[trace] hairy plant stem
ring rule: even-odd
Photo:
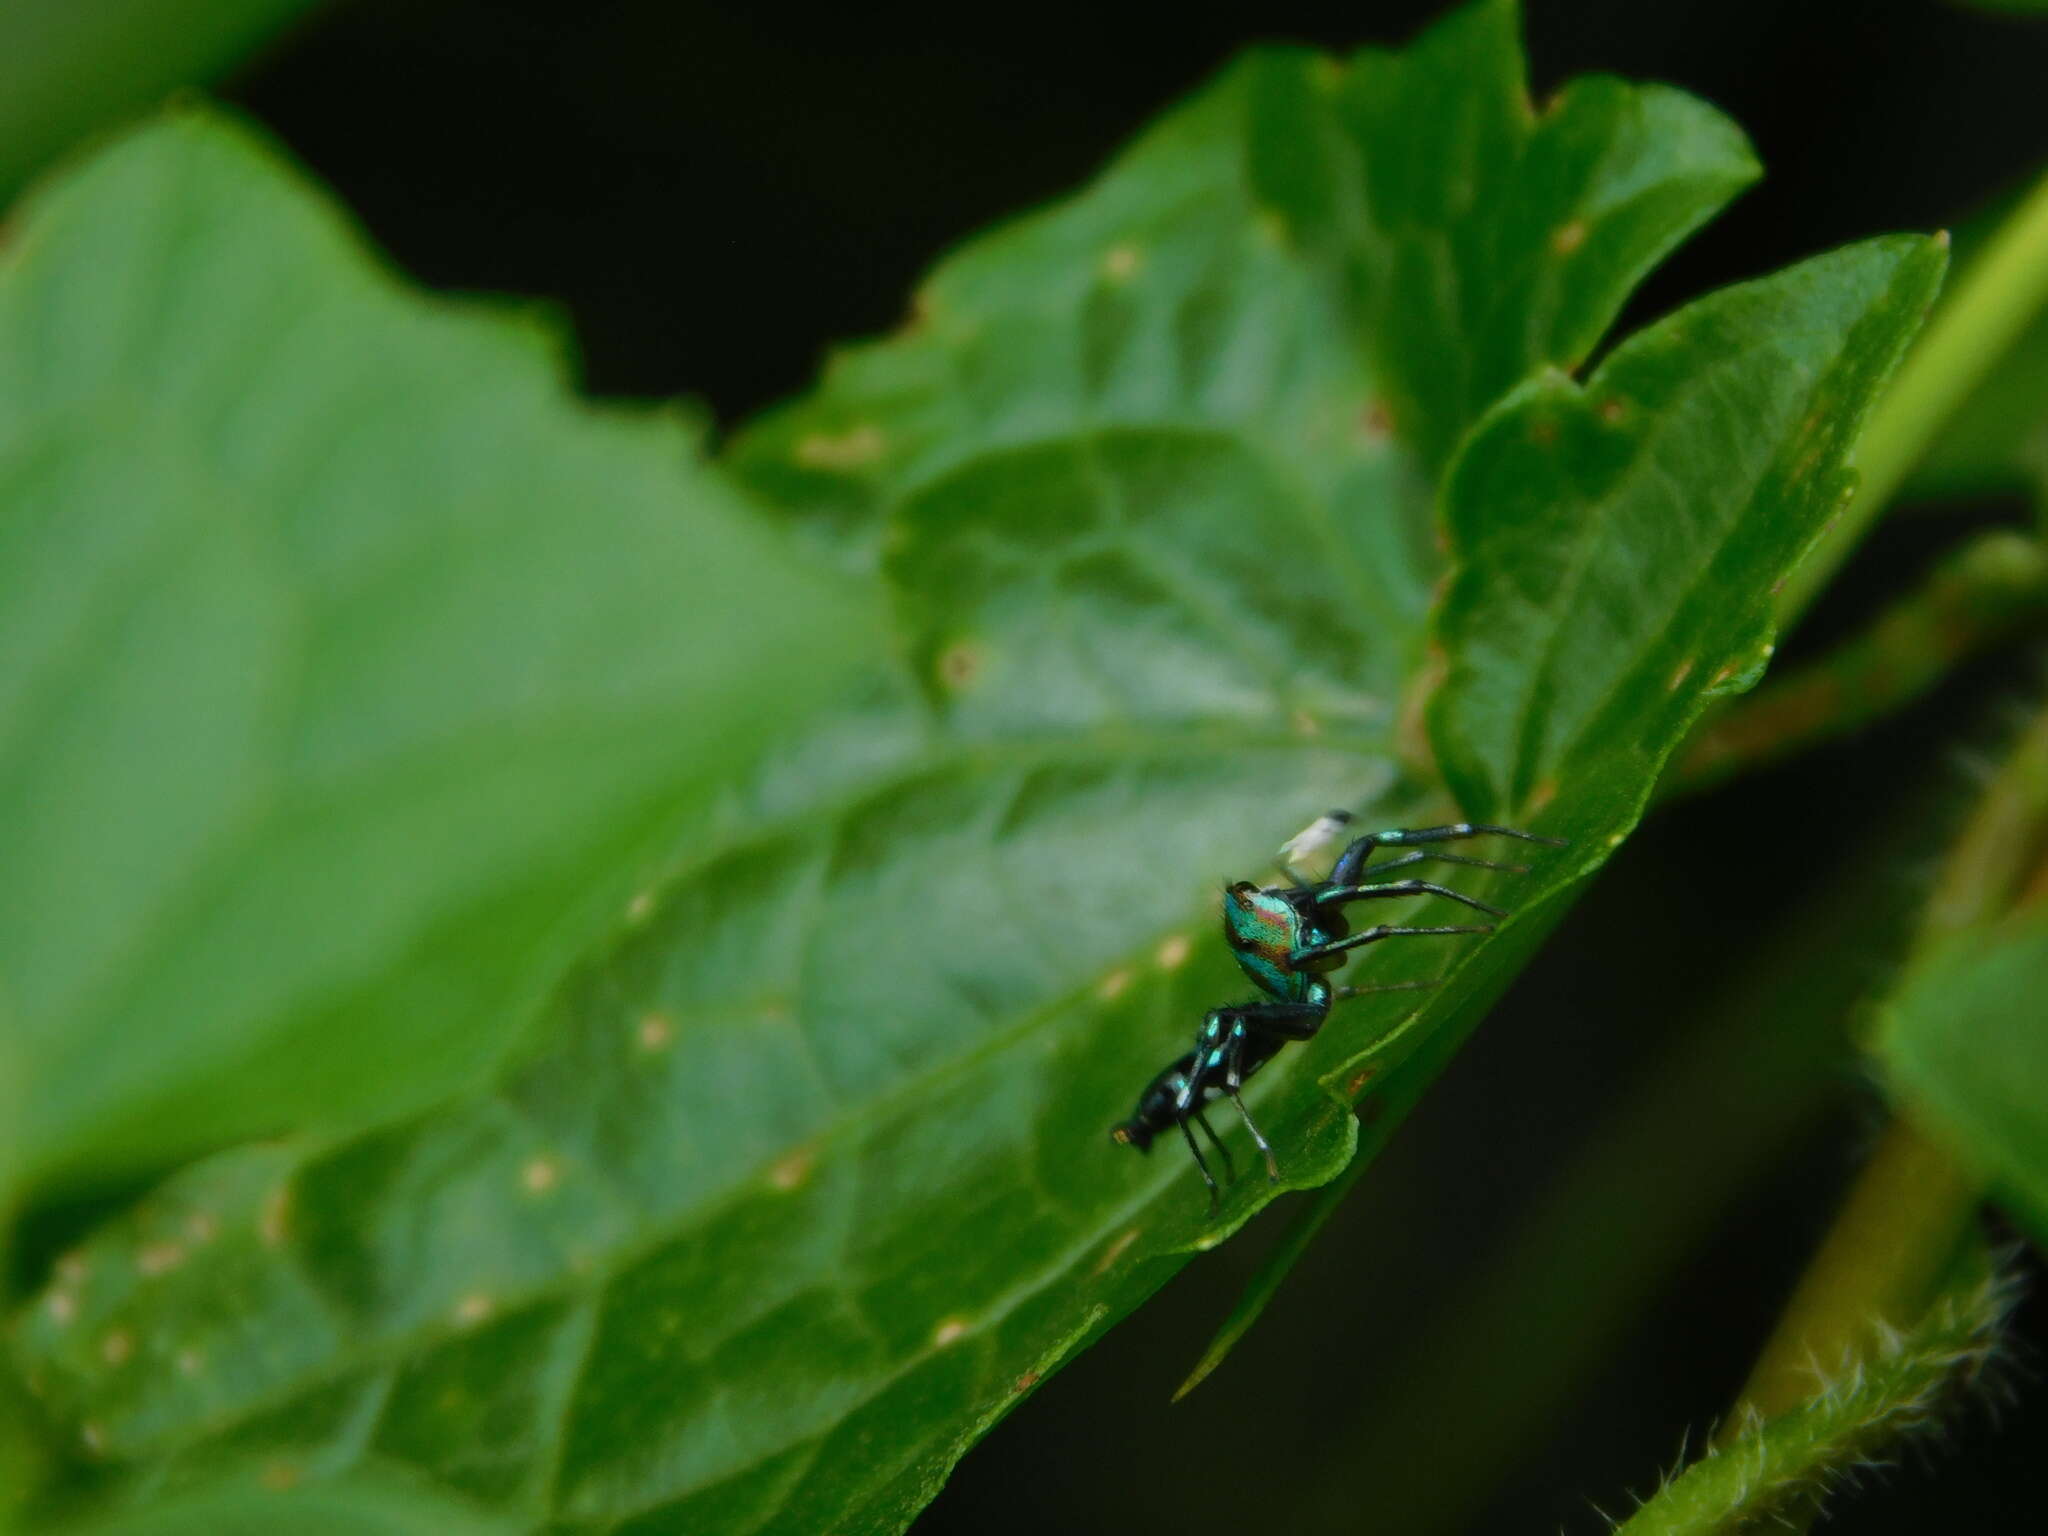
[[[1795,1291],[1756,1364],[1719,1442],[1727,1445],[1753,1417],[1768,1420],[1799,1408],[1827,1383],[1853,1370],[1875,1344],[1878,1330],[1910,1330],[1924,1314],[1959,1246],[1970,1233],[1981,1186],[1947,1151],[1901,1120],[1888,1127]]]
[[[1984,1193],[1982,1181],[1943,1147],[1901,1119],[1887,1131],[1785,1309],[1711,1455],[1644,1508],[1644,1515],[1722,1455],[1721,1470],[1702,1479],[1723,1490],[1705,1503],[1723,1520],[1771,1512],[1795,1531],[1814,1518],[1829,1467],[1868,1456],[1884,1437],[1910,1425],[1933,1386],[1920,1359],[1949,1369],[1974,1356],[1951,1342],[1917,1351],[1897,1344],[1949,1326],[1938,1300]],[[2043,709],[2021,736],[1974,809],[1947,860],[1927,906],[1909,968],[1963,932],[1998,918],[2036,882],[2036,854],[2048,824],[2048,709]],[[1777,1473],[1749,1475],[1735,1449],[1747,1446],[1763,1469],[1775,1446],[1786,1454]],[[1720,1529],[1719,1525],[1649,1523],[1645,1532]],[[1906,1416],[1894,1414],[1879,1388],[1896,1375],[1890,1387]],[[1790,1489],[1799,1492],[1796,1509],[1779,1508]]]
[[[1814,1518],[1827,1494],[1860,1470],[1882,1464],[1891,1446],[1907,1435],[1933,1427],[1958,1388],[1974,1379],[1995,1345],[2008,1305],[2008,1293],[1981,1245],[1975,1245],[1909,1331],[1873,1327],[1867,1348],[1832,1374],[1823,1374],[1798,1404],[1773,1417],[1743,1410],[1707,1454],[1667,1482],[1620,1528],[1620,1536],[1719,1536],[1739,1530],[1800,1530]]]
[[[2027,195],[1981,253],[1960,276],[1872,412],[1856,453],[1860,480],[1853,499],[1792,574],[1777,597],[1780,627],[1789,628],[1822,590],[1894,495],[1949,416],[1998,362],[2048,300],[2048,177],[2044,177]]]

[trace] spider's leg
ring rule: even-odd
[[[1279,1171],[1275,1155],[1244,1103],[1235,1083],[1226,1082],[1226,1093],[1242,1118],[1250,1134],[1264,1157],[1267,1166],[1269,1182],[1278,1183]]]
[[[1563,846],[1562,840],[1538,836],[1512,828],[1491,824],[1458,823],[1422,829],[1391,829],[1366,834],[1354,840],[1340,856],[1332,870],[1330,879],[1332,884],[1350,884],[1356,880],[1375,850],[1385,847],[1404,847],[1490,835],[1502,836],[1554,846]]]
[[[1315,899],[1317,905],[1342,904],[1357,900],[1380,898],[1398,898],[1425,894],[1443,897],[1495,916],[1504,916],[1502,909],[1432,882],[1416,879],[1406,879],[1382,884],[1352,885],[1334,885],[1322,889]]]
[[[1376,880],[1394,871],[1424,862],[1445,863],[1522,874],[1529,873],[1529,866],[1482,859],[1451,853],[1420,850],[1387,861],[1362,872],[1360,878]]]
[[[1188,1125],[1188,1117],[1182,1116],[1176,1120],[1208,1189],[1209,1211],[1212,1216],[1216,1213],[1220,1202],[1219,1188]]]
[[[1349,950],[1360,946],[1396,936],[1448,935],[1475,933],[1489,933],[1494,931],[1491,925],[1470,925],[1431,927],[1392,926],[1382,925],[1327,944],[1291,952],[1290,963],[1297,966],[1312,959]]]
[[[1225,1169],[1225,1182],[1234,1184],[1236,1176],[1232,1157],[1227,1148],[1214,1131],[1200,1108],[1196,1108],[1192,1113],[1192,1117],[1205,1133],[1222,1162]]]
[[[1279,1178],[1277,1159],[1243,1101],[1239,1090],[1243,1080],[1242,1059],[1247,1037],[1239,1030],[1233,1030],[1227,1046],[1224,1068],[1224,1090],[1236,1109],[1265,1160],[1269,1181],[1277,1183]]]
[[[1333,994],[1334,1000],[1345,1000],[1356,996],[1387,992],[1424,990],[1431,989],[1440,984],[1436,979],[1354,986],[1347,985],[1335,987]]]

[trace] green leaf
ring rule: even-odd
[[[1252,141],[1253,173],[1300,240],[1339,259],[1349,276],[1357,338],[1376,366],[1395,427],[1433,471],[1445,464],[1469,423],[1506,390],[1544,365],[1568,371],[1586,358],[1641,277],[1760,173],[1743,134],[1712,108],[1677,91],[1592,75],[1572,81],[1538,111],[1529,102],[1513,0],[1488,0],[1455,12],[1402,53],[1363,51],[1319,92],[1299,94],[1265,115]]]
[[[75,141],[129,116],[155,108],[169,92],[213,80],[311,6],[311,0],[27,0],[13,0],[0,11],[0,203]]]
[[[1332,804],[1367,806],[1383,826],[1450,809],[1394,763],[1395,700],[1415,684],[1435,563],[1422,520],[1430,489],[1379,422],[1353,267],[1292,236],[1251,170],[1278,125],[1311,115],[1324,70],[1289,53],[1257,55],[1160,126],[1081,198],[971,245],[931,279],[909,334],[839,359],[819,392],[748,434],[734,458],[750,483],[890,598],[903,652],[723,806],[717,838],[677,862],[638,928],[577,975],[491,1090],[375,1134],[226,1155],[168,1184],[71,1255],[17,1326],[19,1353],[51,1416],[115,1483],[174,1487],[229,1458],[289,1453],[307,1465],[397,1464],[536,1527],[796,1533],[901,1530],[967,1448],[1060,1362],[1273,1197],[1249,1175],[1213,1222],[1177,1146],[1145,1162],[1104,1134],[1207,1009],[1246,990],[1212,933],[1217,879],[1256,872],[1280,839]],[[1366,997],[1256,1080],[1249,1095],[1295,1188],[1332,1178],[1360,1140],[1350,1101],[1383,1077],[1391,1111],[1412,1100],[1622,833],[1684,720],[1617,720],[1642,782],[1563,787],[1542,825],[1576,840],[1529,874],[1459,881],[1516,908],[1495,937],[1383,946],[1361,980],[1436,988]],[[1729,603],[1758,602],[1781,570],[1766,551],[1721,573]],[[1427,125],[1406,123],[1369,158],[1391,167]],[[1736,661],[1713,628],[1693,638],[1708,671]]]
[[[1770,655],[1769,585],[1798,561],[1854,485],[1842,466],[1879,384],[1893,368],[1939,286],[1945,257],[1938,241],[1901,236],[1850,247],[1698,302],[1622,344],[1584,384],[1553,374],[1521,387],[1478,426],[1448,475],[1444,510],[1459,566],[1436,620],[1449,671],[1430,708],[1431,730],[1445,773],[1465,806],[1485,819],[1524,813],[1562,793],[1628,800],[1653,781],[1667,749],[1711,696],[1750,685]]]
[[[1920,1124],[1952,1145],[1959,1157],[1992,1183],[2039,1240],[2048,1242],[2048,1037],[2041,1028],[2042,999],[2048,996],[2048,916],[2035,907],[1994,928],[1971,931],[1944,945],[1915,969],[1886,1011],[1877,1044],[1890,1084]]]
[[[1393,430],[1432,475],[1479,411],[1538,366],[1573,367],[1586,357],[1642,275],[1759,173],[1743,134],[1711,108],[1676,91],[1592,76],[1569,83],[1539,113],[1528,100],[1512,0],[1461,9],[1398,54],[1366,49],[1343,63],[1298,50],[1258,49],[1144,135],[1089,194],[974,245],[942,266],[919,292],[904,334],[839,354],[817,393],[775,414],[740,441],[734,461],[773,498],[816,526],[873,533],[905,481],[922,482],[973,451],[1119,425],[1242,423],[1296,474],[1323,473],[1339,536],[1360,543],[1367,582],[1410,600],[1435,565],[1426,526],[1389,510],[1404,484],[1381,440]]]
[[[183,113],[136,134],[46,190],[20,216],[0,270],[0,837],[13,877],[0,892],[0,1049],[21,1095],[7,1129],[22,1176],[46,1180],[128,1168],[305,1122],[339,1126],[416,1107],[489,1066],[573,956],[617,921],[642,851],[777,727],[819,696],[867,644],[852,602],[752,525],[717,475],[689,464],[689,437],[677,421],[570,400],[553,336],[507,313],[422,300],[380,273],[340,219],[240,127]]]
[[[178,1495],[142,1510],[63,1523],[53,1536],[274,1536],[282,1531],[294,1536],[509,1536],[515,1528],[457,1501],[388,1477],[358,1475],[331,1481],[300,1484],[297,1469],[287,1462],[277,1461],[222,1477],[202,1489]]]

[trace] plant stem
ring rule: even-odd
[[[1883,614],[1870,628],[1824,656],[1709,717],[1693,735],[1663,784],[1665,797],[1695,792],[1848,732],[1918,699],[1957,665],[2048,616],[2048,553],[2034,540],[2003,530],[1981,535],[1940,563],[1925,586]]]
[[[1767,1420],[1794,1411],[1830,1382],[1852,1372],[1873,1346],[1880,1330],[1908,1330],[1918,1323],[1967,1233],[1981,1192],[1978,1181],[1958,1166],[1949,1153],[1901,1120],[1888,1129],[1799,1284],[1757,1362],[1720,1443],[1730,1444],[1753,1414]]]
[[[2048,177],[2041,179],[1957,282],[1873,411],[1858,447],[1859,486],[1853,499],[1789,578],[1777,599],[1780,626],[1789,628],[1821,591],[1893,496],[1948,417],[1999,360],[2048,300]]]
[[[1901,1437],[1932,1426],[1957,1384],[1971,1380],[1995,1345],[2010,1298],[1980,1244],[1968,1251],[1967,1262],[1909,1331],[1877,1334],[1867,1356],[1825,1381],[1793,1408],[1770,1420],[1749,1413],[1705,1456],[1660,1488],[1621,1529],[1619,1536],[1717,1536],[1737,1529],[1803,1529],[1846,1471],[1874,1464]]]
[[[1873,1326],[1896,1329],[1915,1323],[1965,1232],[1983,1193],[1982,1181],[1904,1120],[1890,1127],[1796,1290],[1744,1389],[1735,1422],[1788,1412],[1813,1394],[1816,1370],[1829,1379],[1852,1367],[1870,1346]],[[2023,889],[2048,819],[2048,708],[2038,712],[1978,801],[1947,859],[1927,907],[1913,957],[1916,964],[1960,933],[1998,918]]]
[[[1986,789],[1946,861],[1926,909],[1916,959],[1954,935],[1995,919],[2019,898],[2048,824],[2048,708],[2042,709],[2027,727]]]

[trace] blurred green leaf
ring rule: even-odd
[[[1064,1358],[1273,1197],[1247,1177],[1214,1223],[1176,1146],[1147,1164],[1104,1135],[1208,1008],[1245,990],[1211,932],[1216,879],[1255,871],[1280,839],[1332,804],[1367,804],[1389,823],[1448,808],[1392,761],[1397,697],[1415,684],[1433,556],[1424,537],[1428,487],[1380,423],[1370,362],[1356,355],[1357,271],[1290,237],[1252,172],[1255,146],[1307,115],[1328,71],[1300,54],[1263,54],[1172,116],[1082,198],[975,243],[933,277],[909,335],[841,358],[816,396],[775,415],[736,450],[741,472],[893,602],[904,664],[880,669],[721,808],[718,839],[678,862],[634,931],[565,987],[524,1057],[486,1093],[371,1135],[226,1155],[169,1184],[68,1257],[18,1326],[18,1349],[53,1418],[110,1471],[173,1487],[228,1458],[280,1454],[333,1469],[370,1455],[531,1521],[619,1531],[897,1531],[932,1496],[955,1459]],[[1252,1089],[1292,1187],[1329,1179],[1358,1144],[1351,1098],[1414,1053],[1392,1091],[1412,1098],[1628,826],[1689,715],[1635,695],[1593,789],[1565,784],[1542,825],[1576,840],[1525,878],[1462,882],[1512,899],[1517,914],[1490,940],[1386,946],[1365,980],[1440,982],[1433,991],[1364,998]],[[1808,268],[1778,281],[1874,368],[1918,318],[1883,279],[1934,271],[1922,244],[1889,241],[1836,259],[1831,311]],[[1791,552],[1753,537],[1738,508],[1695,536],[1730,607],[1760,604]],[[1695,710],[1716,671],[1742,660],[1706,609],[1682,607],[1672,637],[1702,664],[1677,697]],[[1688,357],[1737,375],[1779,340],[1724,323]],[[1798,429],[1800,400],[1738,425],[1774,452]],[[1648,430],[1618,432],[1585,474],[1662,442]],[[1370,158],[1391,165],[1430,133],[1407,121]],[[1794,519],[1825,512],[1795,496],[1751,510]],[[1850,369],[1835,404],[1852,420],[1865,404]]]
[[[1490,819],[1546,804],[1558,794],[1638,798],[1662,765],[1655,753],[1697,714],[1707,696],[1747,687],[1764,668],[1771,646],[1770,586],[1744,578],[1791,569],[1854,486],[1843,464],[1878,385],[1892,370],[1940,284],[1945,254],[1938,241],[1898,237],[1856,245],[1702,300],[1624,343],[1583,386],[1555,373],[1526,384],[1480,423],[1451,470],[1443,504],[1459,566],[1437,617],[1449,675],[1430,710],[1431,731],[1449,782],[1474,815]]]
[[[239,127],[183,113],[132,136],[31,200],[0,265],[0,839],[11,876],[0,890],[1,1049],[21,1090],[6,1136],[27,1180],[124,1169],[295,1124],[345,1125],[419,1106],[490,1064],[575,955],[624,909],[634,859],[772,729],[816,699],[865,646],[852,603],[752,526],[715,475],[691,465],[687,432],[657,415],[588,408],[566,397],[555,340],[529,320],[418,298],[376,270],[343,222]]]
[[[209,82],[312,6],[315,0],[12,0],[0,9],[0,203],[7,201],[23,183],[81,137],[153,108],[174,89]]]
[[[1885,1014],[1877,1045],[1890,1082],[1919,1123],[1952,1145],[1958,1155],[1995,1186],[2039,1241],[2048,1242],[2048,1032],[2043,1025],[2043,999],[2048,997],[2048,916],[2038,904],[1999,926],[1962,935],[1938,948],[1907,979]]]
[[[1911,497],[1962,497],[2025,490],[2048,502],[2048,308],[2038,276],[2041,250],[2029,249],[2020,270],[2036,274],[2032,282],[2016,284],[2014,311],[2024,326],[2013,339],[1995,338],[1997,345],[1981,346],[1983,375],[1934,435],[1904,491]],[[2048,219],[2048,182],[2040,182],[2031,193],[2025,189],[2000,198],[1955,230],[1955,245],[1959,284],[2007,232],[2030,221],[2039,230]]]
[[[386,1477],[358,1474],[344,1479],[302,1484],[292,1463],[277,1461],[249,1468],[142,1510],[63,1523],[52,1536],[322,1536],[507,1536],[520,1527],[488,1517],[457,1500]]]

